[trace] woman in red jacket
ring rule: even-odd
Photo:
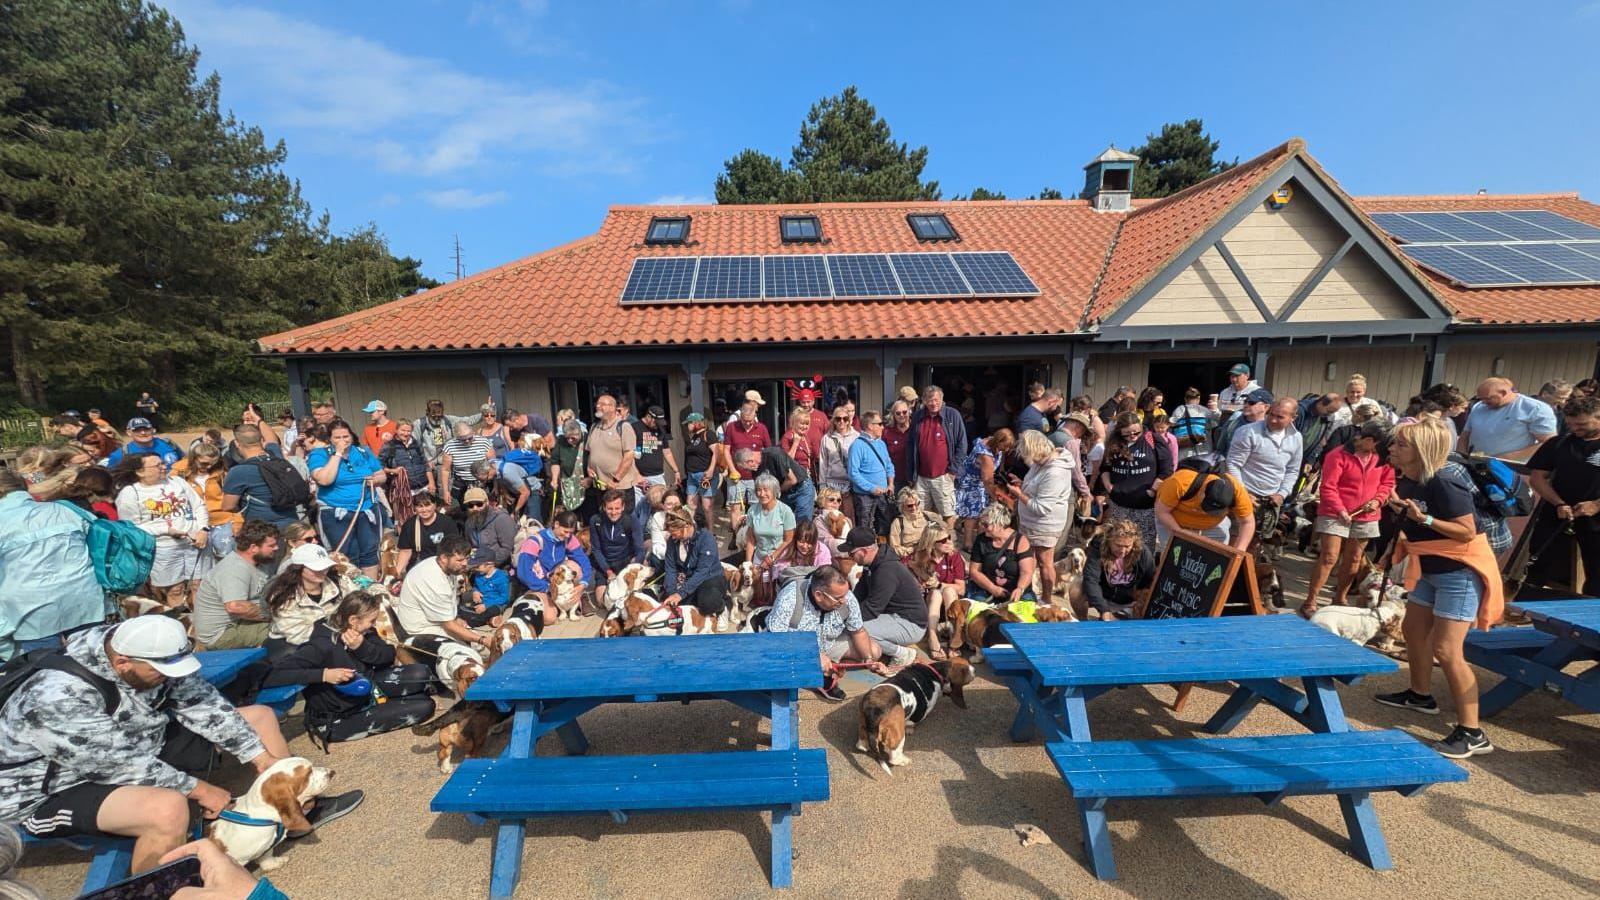
[[[1308,619],[1318,608],[1317,599],[1331,571],[1338,567],[1334,605],[1345,605],[1356,563],[1370,539],[1377,537],[1382,506],[1395,489],[1394,470],[1379,457],[1378,448],[1388,440],[1389,425],[1381,420],[1371,420],[1363,424],[1348,444],[1335,447],[1323,460],[1315,531],[1320,537],[1320,549],[1300,613]]]

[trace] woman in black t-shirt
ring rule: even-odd
[[[1480,604],[1499,600],[1499,576],[1493,552],[1477,525],[1470,488],[1441,470],[1448,460],[1451,438],[1448,428],[1435,418],[1397,426],[1390,444],[1390,461],[1398,471],[1395,494],[1385,505],[1400,516],[1407,554],[1415,557],[1420,576],[1410,588],[1403,628],[1410,664],[1410,688],[1399,692],[1375,696],[1382,704],[1436,715],[1439,708],[1431,693],[1431,662],[1436,659],[1448,682],[1460,722],[1436,748],[1443,756],[1460,759],[1494,750],[1478,723],[1478,692],[1474,674],[1464,657],[1464,637],[1475,621],[1480,621]],[[1491,605],[1489,619],[1498,617]]]
[[[1112,521],[1123,520],[1131,522],[1138,528],[1145,547],[1158,547],[1154,506],[1155,496],[1162,480],[1172,475],[1173,459],[1157,445],[1152,434],[1146,431],[1137,412],[1125,412],[1118,415],[1106,436],[1105,451],[1098,474],[1099,488],[1108,495],[1107,518]]]
[[[1533,520],[1529,545],[1539,559],[1528,567],[1527,583],[1550,586],[1565,585],[1570,578],[1573,549],[1581,554],[1585,576],[1582,592],[1589,597],[1600,596],[1600,397],[1574,394],[1563,409],[1567,431],[1563,436],[1544,442],[1528,461],[1528,481],[1542,501]],[[1556,536],[1570,528],[1571,540]]]
[[[971,564],[968,569],[967,597],[985,602],[998,603],[1030,598],[1035,564],[1030,543],[1013,525],[1011,511],[1004,505],[994,503],[985,508],[978,521],[983,533],[974,543],[971,553]]]
[[[720,455],[723,449],[714,432],[708,429],[704,416],[695,411],[685,418],[686,433],[684,455],[687,505],[692,512],[698,504],[703,512],[705,526],[709,528],[714,521],[714,498],[719,492],[721,477]]]

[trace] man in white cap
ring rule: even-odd
[[[385,445],[396,436],[398,423],[387,416],[388,407],[382,400],[374,399],[363,408],[363,412],[369,414],[370,420],[363,433],[363,442],[374,455],[380,454]]]
[[[176,619],[153,614],[85,630],[70,638],[64,653],[45,657],[0,706],[0,822],[18,824],[31,835],[47,838],[109,835],[135,838],[131,867],[135,873],[155,866],[163,855],[187,841],[190,799],[196,801],[212,819],[232,800],[229,791],[187,773],[212,769],[216,747],[261,772],[290,754],[273,711],[264,705],[234,709],[206,679],[183,627]],[[307,816],[314,826],[351,811],[363,798],[358,790],[321,799]]]

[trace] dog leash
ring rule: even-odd
[[[224,809],[218,815],[217,820],[250,827],[272,827],[274,831],[274,846],[281,842],[287,832],[281,822],[248,816],[231,809]]]

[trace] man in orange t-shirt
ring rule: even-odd
[[[385,444],[395,436],[398,424],[387,416],[387,406],[383,401],[374,399],[362,409],[371,416],[371,423],[363,430],[363,443],[375,455],[381,452]]]

